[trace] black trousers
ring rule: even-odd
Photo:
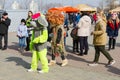
[[[101,51],[105,57],[110,61],[114,59],[110,56],[110,55],[105,49],[105,45],[100,45],[102,46],[94,46],[95,50],[95,55],[94,62],[98,62],[100,54]]]
[[[83,37],[81,36],[79,37],[80,45],[80,54],[86,53],[87,54],[89,48],[88,45],[88,36]],[[82,51],[85,50],[85,52]]]
[[[29,48],[30,44],[29,46],[31,39],[31,35],[29,35],[26,39],[26,45],[27,43],[26,50],[27,51],[31,50]]]
[[[110,36],[109,41],[109,49],[108,47],[109,51],[111,49],[115,49],[116,41],[116,39],[115,38],[111,38]]]
[[[74,40],[73,38],[73,51],[79,51],[78,48],[78,39],[76,39]]]
[[[2,48],[2,40],[4,37],[4,48],[7,48],[8,46],[8,33],[4,34],[0,34],[0,48]]]

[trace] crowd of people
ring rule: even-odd
[[[61,66],[66,66],[68,63],[66,48],[66,39],[68,36],[68,32],[70,28],[69,25],[72,24],[73,24],[73,26],[70,34],[72,38],[73,42],[73,53],[77,53],[78,56],[88,55],[89,52],[88,37],[93,35],[93,43],[95,51],[95,57],[93,61],[94,62],[88,65],[91,66],[97,66],[98,64],[100,53],[101,52],[108,60],[108,64],[106,65],[110,66],[114,64],[116,62],[115,61],[109,53],[108,51],[112,50],[110,49],[115,49],[116,44],[116,40],[118,36],[120,25],[119,17],[118,16],[116,12],[110,13],[112,14],[107,16],[106,16],[102,10],[98,10],[100,11],[91,14],[90,12],[74,13],[64,13],[60,11],[47,12],[44,16],[41,12],[35,14],[31,11],[28,12],[28,16],[27,19],[21,19],[20,25],[17,28],[17,36],[19,40],[19,49],[21,53],[24,53],[24,50],[29,51],[30,51],[33,53],[32,57],[31,68],[27,71],[30,72],[37,71],[38,62],[40,59],[42,66],[41,72],[40,70],[39,73],[45,73],[49,72],[49,66],[52,66],[56,64],[56,57],[59,56],[61,57],[62,62]],[[8,17],[8,13],[6,12],[4,13],[3,14],[0,23],[0,28],[1,26],[0,33],[0,49],[5,50],[7,49],[8,43],[8,29],[11,21]],[[49,63],[48,62],[46,55],[47,55],[47,46],[46,42],[52,43],[51,44],[51,59]],[[105,46],[107,42],[107,37],[109,37],[108,46],[109,46],[107,51],[105,48]],[[4,37],[4,45],[2,48],[2,37]],[[91,29],[94,24],[94,31],[91,31]]]

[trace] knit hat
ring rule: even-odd
[[[48,23],[45,17],[42,13],[35,13],[37,14],[33,14],[32,19],[37,20],[38,20],[39,24],[43,25],[44,26],[48,26]]]
[[[8,15],[8,14],[9,13],[5,12],[1,15],[5,16]]]
[[[38,19],[36,18],[40,17],[40,13],[37,13],[32,15],[32,19]]]

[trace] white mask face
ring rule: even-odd
[[[31,26],[36,27],[37,27],[37,25],[35,21],[32,21],[30,22]]]

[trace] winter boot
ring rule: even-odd
[[[56,64],[56,61],[55,60],[51,60],[48,64],[50,66],[52,66]]]
[[[64,60],[63,60],[61,65],[62,67],[67,65],[68,64],[68,60],[66,59]]]
[[[113,39],[113,42],[112,49],[115,49],[116,41],[116,39]]]
[[[109,38],[109,45],[108,50],[109,52],[111,48],[112,38]]]

